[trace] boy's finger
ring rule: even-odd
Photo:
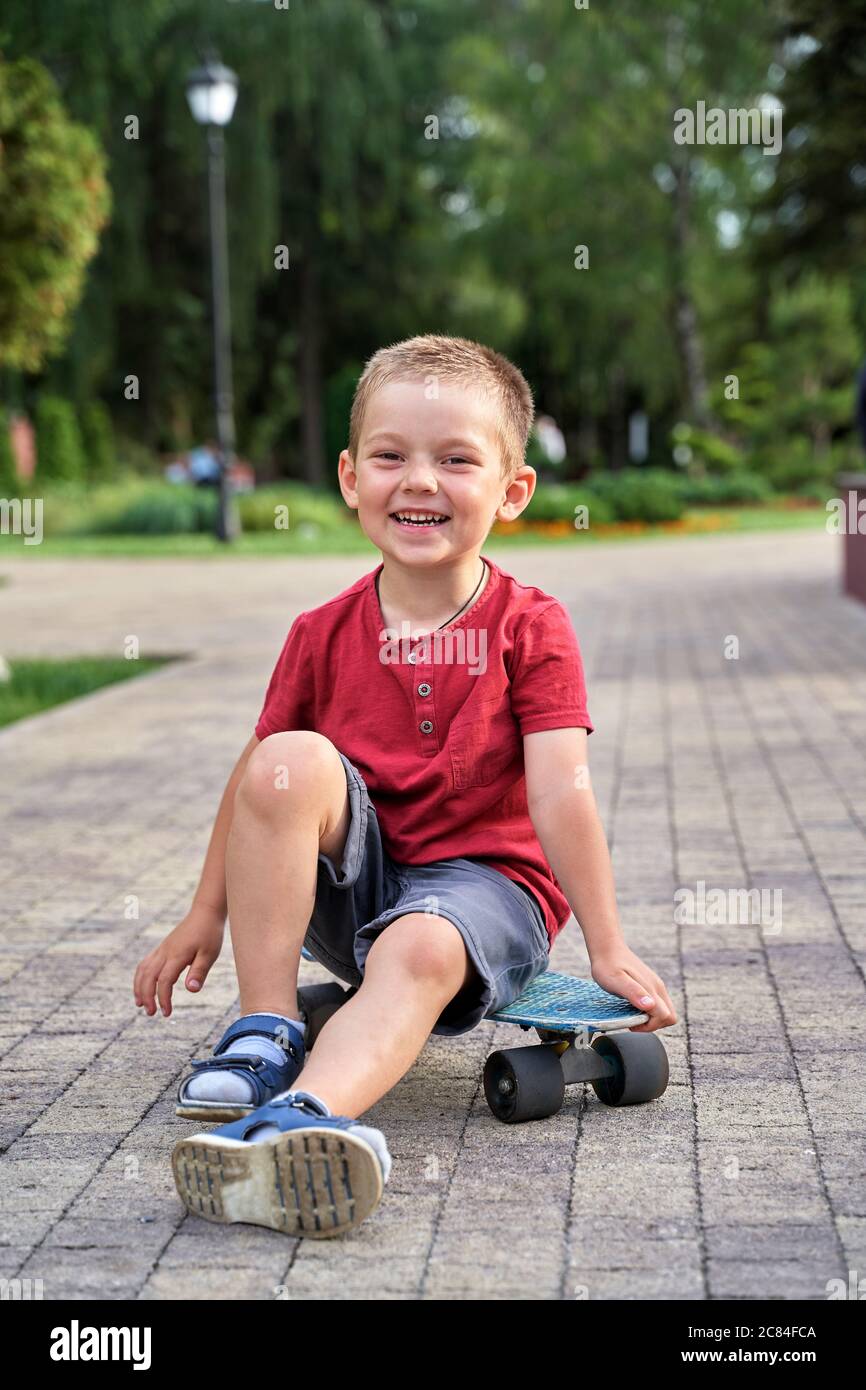
[[[156,1009],[154,995],[156,972],[152,965],[143,969],[138,982],[138,996],[140,1005],[144,1007],[148,1015],[152,1016]]]
[[[606,982],[604,988],[626,999],[637,1010],[648,1015],[647,1022],[633,1026],[627,1031],[642,1032],[655,1031],[674,1022],[676,1016],[660,980],[658,982],[660,989],[644,983],[624,970],[619,970],[614,975],[610,983]]]
[[[666,1006],[672,1021],[676,1018],[676,1011],[667,989],[663,981],[659,978],[655,976],[655,987],[656,997],[660,998]]]
[[[603,987],[627,1000],[631,1005],[642,1012],[651,1013],[657,1007],[659,1002],[654,994],[650,993],[648,987],[624,970],[617,970],[614,975],[610,984],[606,982]]]
[[[154,995],[156,980],[164,962],[164,956],[161,950],[152,952],[141,961],[136,972],[136,984],[138,1000],[146,1009],[148,1014],[152,1016],[156,1009]]]
[[[624,986],[620,991],[632,1005],[649,1016],[647,1022],[632,1027],[627,1031],[644,1032],[656,1031],[674,1021],[675,1015],[669,1001],[666,1001],[664,988],[651,991],[650,987],[629,976],[624,976]]]
[[[133,982],[133,991],[136,1004],[141,1005],[144,1001],[144,996],[146,984],[148,957],[144,957],[139,963],[136,969]]]
[[[160,973],[159,979],[157,983],[157,995],[160,1007],[164,1016],[168,1017],[171,1012],[172,990],[182,967],[174,962],[169,962]]]
[[[663,989],[663,997],[668,1009],[672,1021],[676,1021],[676,1011],[672,1001],[666,989]]]
[[[649,984],[642,987],[642,991],[637,998],[638,1006],[651,1015],[651,1020],[656,1027],[667,1026],[676,1020],[676,1013],[664,984],[658,977],[654,976]]]
[[[205,951],[198,951],[185,979],[186,988],[194,992],[200,989],[204,983],[216,957]]]
[[[630,1002],[642,1011],[651,1014],[658,1009],[660,1001],[656,993],[650,990],[648,986],[627,976],[628,990],[626,996]]]
[[[643,1012],[649,1015],[648,1021],[629,1030],[645,1032],[655,1031],[667,1027],[676,1022],[676,1015],[674,1010],[660,998],[656,998],[652,1006],[640,1006]]]

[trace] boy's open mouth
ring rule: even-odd
[[[436,526],[440,526],[451,519],[446,514],[432,512],[417,512],[409,511],[392,513],[388,516],[401,526],[416,529],[431,529]]]

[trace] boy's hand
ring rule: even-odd
[[[201,988],[211,967],[218,957],[223,943],[225,918],[212,908],[194,904],[185,918],[138,965],[134,979],[134,994],[136,1005],[145,1007],[148,1017],[156,1013],[155,992],[164,1016],[170,1016],[172,988],[185,966],[192,965],[185,982],[188,990],[196,992]]]
[[[625,945],[620,945],[591,960],[591,974],[594,981],[611,993],[624,997],[637,1009],[649,1015],[649,1021],[627,1030],[637,1032],[652,1031],[675,1024],[677,1017],[664,983],[638,956]]]

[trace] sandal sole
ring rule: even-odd
[[[244,1223],[262,1226],[287,1234],[315,1238],[334,1237],[356,1228],[378,1205],[383,1191],[382,1173],[375,1150],[364,1140],[345,1131],[314,1127],[286,1132],[275,1139],[255,1144],[203,1135],[176,1143],[172,1155],[172,1166],[177,1192],[189,1212],[220,1224]]]
[[[251,1104],[245,1106],[215,1103],[208,1105],[201,1102],[191,1103],[184,1105],[176,1105],[175,1110],[176,1116],[187,1119],[217,1123],[229,1122],[246,1117],[257,1107]]]

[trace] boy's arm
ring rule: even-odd
[[[224,925],[228,910],[226,893],[225,870],[225,858],[226,844],[233,814],[235,793],[246,768],[249,757],[260,741],[254,733],[241,753],[227,782],[216,816],[198,886],[193,896],[193,906],[205,907],[215,912],[222,920]]]
[[[653,1031],[676,1022],[676,1015],[662,980],[627,947],[620,927],[610,855],[589,779],[586,728],[571,727],[532,732],[523,738],[527,799],[531,821],[549,864],[583,932],[590,958],[593,979],[611,992],[622,996],[651,1017],[632,1031]]]

